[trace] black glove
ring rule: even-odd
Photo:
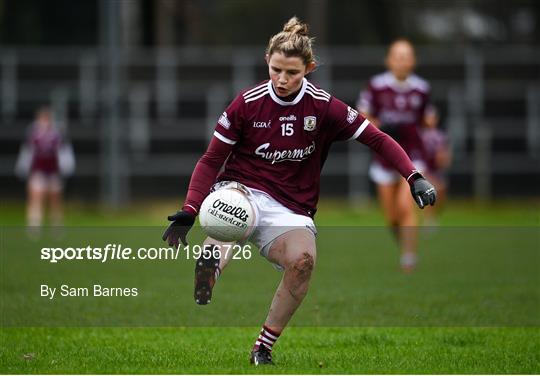
[[[400,138],[400,125],[395,123],[384,123],[380,125],[379,129],[391,137],[396,141],[399,142]]]
[[[168,245],[178,247],[179,243],[179,238],[183,245],[187,245],[187,241],[186,238],[187,234],[193,225],[195,221],[195,216],[188,212],[182,210],[173,215],[168,216],[168,220],[172,221],[167,228],[164,233],[162,237],[163,240],[168,242]]]
[[[437,193],[433,185],[428,181],[419,173],[415,173],[409,180],[410,184],[411,193],[418,206],[422,209],[428,205],[435,205]]]

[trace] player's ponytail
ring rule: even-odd
[[[266,53],[270,56],[275,52],[282,52],[286,57],[296,56],[302,58],[305,65],[315,61],[315,59],[312,48],[313,38],[309,37],[309,29],[308,25],[302,22],[297,17],[293,17],[285,23],[281,32],[271,37],[267,48]]]

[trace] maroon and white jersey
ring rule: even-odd
[[[425,159],[422,140],[419,133],[425,115],[429,112],[434,110],[430,103],[430,86],[425,80],[413,74],[404,81],[398,81],[390,71],[372,77],[367,88],[361,92],[357,105],[359,111],[379,119],[383,132],[386,126],[392,127],[394,131],[391,135],[398,141],[412,160],[420,160]]]
[[[234,180],[248,186],[265,192],[295,213],[314,217],[319,194],[320,173],[332,143],[339,140],[356,140],[370,148],[391,164],[411,185],[415,180],[416,170],[404,150],[390,137],[372,125],[355,110],[303,79],[300,91],[289,98],[281,98],[276,95],[270,81],[266,81],[244,92],[236,98],[219,119],[214,134],[207,149],[196,165],[191,178],[183,209],[193,215],[197,214],[202,203],[216,181]]]
[[[52,128],[45,130],[41,129],[38,125],[34,124],[31,129],[28,141],[32,148],[33,156],[31,167],[31,171],[38,171],[46,173],[58,173],[59,169],[58,160],[58,152],[62,142],[61,134],[56,129]]]
[[[370,123],[354,109],[312,84],[304,78],[301,88],[296,96],[286,101],[276,95],[269,80],[265,81],[241,94],[231,103],[220,117],[214,133],[214,137],[234,147],[225,164],[223,172],[218,176],[218,181],[233,180],[267,193],[285,206],[298,213],[310,216],[314,214],[319,194],[320,173],[332,142],[357,139]]]
[[[438,153],[449,148],[449,142],[448,137],[444,131],[440,129],[436,128],[429,129],[425,128],[421,132],[422,139],[424,143],[425,152],[426,158],[426,162],[428,170],[432,172],[437,172],[441,170],[441,167],[437,163],[437,157]]]

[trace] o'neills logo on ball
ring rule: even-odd
[[[249,215],[244,208],[231,205],[218,199],[213,202],[212,209],[208,210],[210,214],[224,221],[239,227],[245,228],[247,226],[246,222],[248,221]],[[224,215],[226,214],[231,216]]]

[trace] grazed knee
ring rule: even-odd
[[[304,253],[292,263],[290,268],[296,278],[300,281],[304,281],[309,279],[314,267],[314,256],[307,252]]]

